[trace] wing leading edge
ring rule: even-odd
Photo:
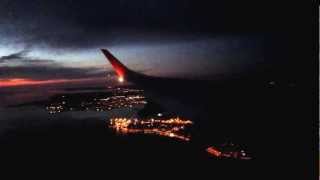
[[[149,89],[154,89],[159,90],[160,87],[160,89],[164,89],[163,87],[171,87],[175,86],[180,88],[177,89],[181,89],[184,86],[188,86],[190,85],[190,81],[191,80],[187,80],[171,78],[156,77],[150,76],[133,71],[120,62],[119,60],[106,49],[101,49],[101,50],[107,59],[108,59],[112,66],[118,77],[118,80],[121,82],[125,80],[139,85]],[[192,83],[196,83],[193,81],[191,81]],[[203,80],[199,82],[203,83]]]

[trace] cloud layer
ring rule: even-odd
[[[68,67],[64,66],[60,63],[56,62],[55,60],[45,59],[40,59],[27,56],[30,51],[25,49],[21,51],[4,56],[0,57],[0,79],[14,79],[19,78],[37,80],[63,79],[72,79],[89,78],[102,77],[106,76],[106,71],[102,68],[84,68]]]

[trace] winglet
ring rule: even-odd
[[[119,77],[119,78],[123,79],[125,75],[126,75],[129,70],[125,65],[124,65],[115,57],[107,50],[105,49],[101,49],[101,50],[106,57],[109,61],[113,67],[116,73]]]

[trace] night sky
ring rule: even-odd
[[[294,9],[288,7],[284,4],[267,2],[251,4],[213,1],[207,2],[201,2],[189,0],[182,1],[162,0],[146,0],[134,1],[128,0],[106,1],[76,1],[72,0],[56,1],[35,0],[31,1],[15,0],[1,0],[0,17],[0,86],[4,86],[36,84],[50,84],[56,82],[80,82],[97,81],[104,82],[106,73],[111,72],[111,67],[98,49],[107,48],[126,65],[132,69],[149,75],[192,78],[216,76],[230,73],[235,74],[254,69],[264,69],[275,66],[274,62],[287,62],[289,57],[283,58],[289,50],[284,44],[292,44],[286,40],[289,40],[288,31],[298,20],[291,16]]]
[[[311,102],[318,106],[317,87],[314,86],[319,82],[319,75],[314,76],[312,69],[319,67],[318,62],[310,59],[310,55],[320,56],[313,51],[310,41],[317,40],[310,30],[311,17],[310,2],[265,1],[193,0],[0,0],[0,138],[6,140],[1,142],[7,144],[6,137],[14,137],[15,133],[23,138],[16,141],[21,145],[9,147],[9,153],[0,153],[2,159],[8,158],[17,173],[16,167],[22,163],[23,171],[27,167],[32,167],[31,172],[37,172],[30,162],[58,172],[57,168],[47,168],[46,163],[57,164],[43,157],[50,157],[60,164],[65,164],[68,172],[71,166],[64,162],[69,159],[69,153],[79,162],[78,166],[83,165],[86,159],[91,159],[93,155],[108,163],[113,156],[123,166],[128,157],[136,153],[135,149],[123,148],[136,146],[135,141],[124,143],[120,141],[117,147],[112,144],[113,140],[105,136],[105,122],[112,113],[99,111],[99,117],[87,118],[76,111],[56,116],[49,115],[44,107],[35,107],[54,95],[67,93],[104,92],[110,87],[119,85],[110,64],[99,49],[107,49],[132,70],[154,76],[192,79],[221,80],[223,87],[201,89],[197,83],[190,83],[190,88],[182,89],[166,86],[159,90],[180,90],[179,95],[191,95],[180,102],[188,102],[191,107],[175,107],[177,115],[185,110],[195,114],[195,137],[197,146],[205,142],[209,146],[216,139],[227,137],[244,140],[244,144],[252,147],[254,161],[251,165],[233,169],[217,160],[217,166],[210,166],[210,176],[216,177],[216,172],[223,172],[224,176],[230,173],[218,170],[227,166],[227,172],[242,172],[230,174],[263,174],[267,168],[270,175],[301,173],[304,178],[306,171],[298,166],[312,170],[317,166],[308,167],[308,157],[316,158],[309,152],[303,155],[305,149],[316,150],[316,146],[309,146],[309,142],[318,142],[317,136],[311,136],[318,127],[308,128],[318,122],[310,122],[314,109]],[[174,155],[172,146],[160,143],[156,146],[150,145],[147,153],[135,156],[139,160],[126,167],[142,167],[135,164],[143,157],[153,160],[145,164],[160,164],[152,158],[161,159],[162,149],[170,149],[170,158]],[[190,145],[173,150],[179,154],[185,165],[196,165],[190,172],[200,169],[203,163],[192,163],[192,153],[199,152]],[[157,98],[167,103],[164,108],[172,106],[171,101],[181,100],[175,97],[166,99]],[[36,131],[49,133],[49,137],[31,133],[33,126]],[[122,154],[107,153],[115,146]],[[223,81],[225,77],[237,77],[236,81]],[[66,137],[60,127],[66,127],[66,131],[72,138]],[[44,163],[36,163],[32,157],[39,157]],[[69,150],[63,145],[72,146],[74,137],[76,145]],[[173,158],[166,162],[179,162],[179,158]],[[88,167],[96,164],[91,161],[82,167]],[[77,127],[87,126],[78,133]],[[178,177],[188,172],[183,169]],[[153,170],[163,170],[150,165]],[[1,135],[12,130],[13,134]],[[228,82],[237,82],[228,87]],[[197,105],[192,100],[199,100]],[[4,161],[4,166],[11,166]],[[93,112],[87,111],[89,117]],[[297,163],[289,163],[294,159]],[[313,25],[318,25],[319,19]],[[255,163],[261,161],[261,166]]]

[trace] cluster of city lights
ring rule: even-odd
[[[147,104],[147,101],[146,101],[144,96],[138,95],[133,95],[125,96],[120,95],[116,96],[112,96],[107,98],[100,99],[96,99],[94,104],[96,104],[96,111],[101,110],[105,111],[110,110],[117,108],[127,108],[127,107],[131,108],[137,105],[142,105]]]
[[[136,110],[130,108],[140,108],[148,103],[145,96],[143,94],[143,90],[136,89],[114,88],[110,92],[101,94],[81,94],[77,96],[72,96],[67,94],[57,96],[59,97],[54,98],[47,104],[46,109],[50,114],[60,113],[66,111],[109,111],[113,109],[128,108],[128,110]],[[174,117],[175,118],[169,117],[169,118],[160,111],[153,116],[153,118],[142,119],[134,118],[117,117],[109,119],[107,126],[112,129],[115,133],[122,135],[139,134],[154,135],[187,142],[191,140],[190,128],[193,124],[192,121],[184,118]],[[232,143],[223,143],[225,144],[211,146],[205,149],[210,156],[219,159],[228,159],[249,160],[253,158],[244,149],[244,148]]]
[[[189,120],[184,120],[177,117],[178,118],[160,119],[155,119],[151,118],[151,119],[142,120],[126,118],[114,118],[110,119],[109,126],[109,127],[113,129],[119,134],[133,134],[137,133],[148,134],[152,134],[166,137],[173,138],[185,141],[190,141],[190,135],[185,133],[185,128],[193,124],[193,122]]]
[[[228,144],[225,144],[219,147],[209,146],[206,150],[210,155],[220,159],[224,158],[231,159],[248,160],[252,159],[251,158],[243,149],[241,149],[237,146],[232,143]]]
[[[117,87],[119,88],[114,88],[112,89],[112,93],[115,95],[128,95],[137,94],[141,94],[145,91],[141,89],[133,89],[127,88],[123,88]]]
[[[64,109],[62,105],[58,104],[54,105],[53,104],[51,105],[46,107],[46,109],[50,114],[59,113],[63,111]]]
[[[147,104],[146,98],[143,95],[142,90],[117,88],[113,91],[111,96],[109,95],[105,97],[98,97],[100,98],[95,97],[89,98],[77,99],[77,102],[67,96],[61,96],[60,100],[51,102],[45,109],[51,114],[58,113],[65,111],[109,111],[113,109],[126,108],[134,108],[143,105]]]

